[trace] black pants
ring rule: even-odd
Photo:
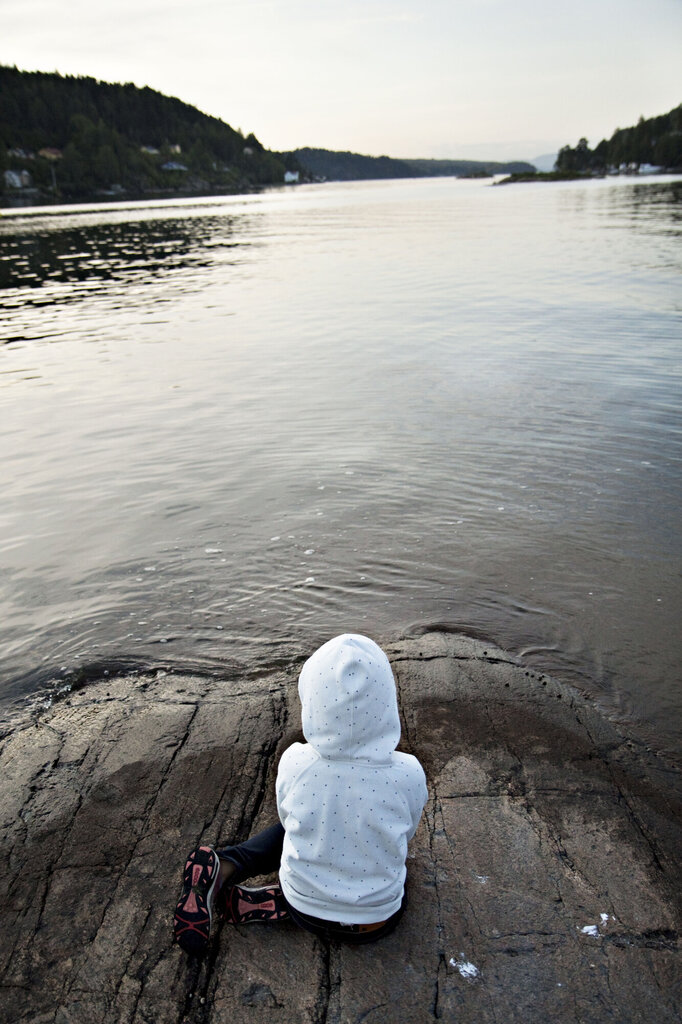
[[[238,884],[244,880],[255,875],[270,874],[279,870],[283,843],[285,832],[280,822],[251,837],[243,843],[217,850],[218,856],[222,859],[228,860],[236,866],[236,870],[230,878],[230,884]]]
[[[269,874],[279,870],[283,843],[285,833],[282,825],[278,823],[239,844],[217,850],[218,856],[233,863],[236,868],[228,884],[235,885],[254,875]],[[406,897],[404,894],[400,908],[378,928],[370,931],[363,930],[365,926],[329,921],[302,913],[287,902],[290,917],[296,924],[326,940],[339,940],[358,945],[376,941],[393,931],[405,910]]]

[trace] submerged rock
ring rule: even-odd
[[[395,670],[403,724],[402,748],[415,753],[425,766],[431,795],[408,861],[409,907],[396,933],[374,945],[356,948],[324,943],[291,924],[222,927],[205,959],[193,961],[171,944],[171,920],[185,853],[198,842],[238,841],[275,820],[274,782],[278,756],[300,733],[295,666],[258,677],[220,681],[162,673],[96,682],[13,726],[0,745],[2,854],[0,1018],[55,1024],[303,1022],[390,1024],[438,1019],[467,1023],[679,1021],[680,774],[625,737],[576,693],[492,647],[461,636],[432,633],[383,643]]]

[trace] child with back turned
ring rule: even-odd
[[[326,642],[304,665],[299,678],[303,733],[308,743],[295,743],[281,756],[275,791],[280,822],[246,841],[217,851],[207,845],[196,848],[187,859],[174,921],[174,938],[186,952],[199,953],[207,947],[216,915],[231,923],[289,919],[322,937],[361,943],[377,940],[392,931],[404,911],[407,844],[415,832],[428,794],[423,769],[415,756],[396,752],[400,731],[395,682],[386,654],[371,640],[361,635],[345,634]],[[279,884],[250,889],[240,884],[247,877],[279,871]]]

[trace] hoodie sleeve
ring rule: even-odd
[[[282,825],[286,828],[285,817],[282,806],[284,801],[301,773],[316,757],[314,750],[307,744],[303,744],[296,742],[286,749],[281,758],[278,768],[276,782],[276,798],[278,814]]]
[[[401,767],[403,776],[402,785],[410,817],[410,826],[407,833],[407,841],[411,839],[416,832],[423,810],[428,798],[428,793],[425,774],[423,769],[417,758],[409,754],[400,753],[395,755]]]

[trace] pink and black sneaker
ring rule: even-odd
[[[222,918],[229,924],[244,924],[258,922],[276,922],[290,918],[287,905],[279,884],[252,888],[236,885],[230,886],[228,882],[221,891],[219,904]]]
[[[196,954],[205,951],[210,938],[213,920],[213,901],[220,875],[220,863],[217,853],[209,846],[201,846],[192,851],[187,860],[184,871],[182,892],[175,911],[173,928],[175,940],[186,953]]]

